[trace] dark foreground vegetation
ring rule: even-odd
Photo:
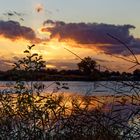
[[[40,82],[28,82],[25,80],[36,80],[37,74],[42,74],[44,70],[45,66],[44,62],[41,56],[35,53],[32,53],[32,46],[28,46],[28,48],[25,52],[26,56],[22,59],[15,63],[13,70],[16,81],[14,85],[10,83],[8,85],[7,90],[11,90],[13,94],[1,92],[0,97],[0,139],[3,140],[80,140],[131,140],[140,140],[140,105],[140,98],[139,96],[140,86],[139,82],[134,81],[128,82],[121,82],[125,87],[129,87],[132,95],[122,92],[118,89],[113,88],[116,94],[112,96],[108,97],[89,96],[88,93],[83,96],[70,96],[62,93],[57,94],[63,88],[68,89],[64,83],[56,82],[55,81],[56,87],[51,93],[43,93],[43,91],[46,87]],[[93,73],[93,71],[83,70],[80,62],[79,66],[80,70],[85,73],[90,71],[90,77]],[[98,70],[93,69],[95,73]],[[24,80],[24,74],[26,75]],[[11,77],[11,73],[9,76]]]

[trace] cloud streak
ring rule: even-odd
[[[0,66],[0,71],[6,71],[7,70],[12,69],[12,64],[13,64],[12,60],[8,60],[6,59],[0,58],[0,64],[1,68]]]

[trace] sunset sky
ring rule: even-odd
[[[133,69],[128,69],[134,65],[121,59],[114,57],[123,57],[129,59],[133,59],[130,52],[122,45],[114,39],[110,38],[107,34],[108,33],[116,37],[126,43],[133,51],[138,59],[140,58],[140,20],[139,16],[140,10],[140,0],[1,0],[0,7],[0,70],[6,70],[11,68],[13,62],[24,56],[23,51],[26,49],[27,45],[36,44],[34,51],[42,55],[45,61],[46,60],[48,68],[67,69],[78,69],[76,64],[80,61],[76,56],[69,52],[64,48],[66,48],[78,55],[82,58],[89,56],[93,58],[99,64],[113,70],[126,71],[133,71],[136,67]]]

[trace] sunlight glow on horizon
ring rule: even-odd
[[[56,65],[64,62],[68,64],[67,66],[63,65],[59,67],[61,69],[71,69],[71,67],[75,69],[77,68],[77,63],[81,60],[63,48],[67,48],[69,49],[78,55],[82,58],[89,56],[95,58],[96,58],[102,61],[107,61],[105,62],[97,62],[100,63],[108,63],[109,61],[108,67],[110,68],[117,69],[118,66],[121,67],[121,65],[124,66],[124,61],[120,60],[119,59],[119,64],[117,61],[118,59],[108,56],[107,56],[102,52],[101,52],[95,48],[95,50],[91,49],[89,46],[85,49],[82,45],[78,44],[74,41],[72,40],[60,41],[56,38],[41,44],[36,44],[35,49],[34,47],[34,52],[39,54],[42,55],[44,60],[50,63],[47,63],[47,68],[58,68],[58,66]],[[24,56],[25,55],[23,52],[30,43],[27,41],[23,39],[18,39],[14,41],[11,40],[1,36],[0,39],[1,45],[2,43],[3,49],[1,46],[1,55],[3,58],[12,59],[13,57],[17,57],[19,58]],[[127,65],[127,62],[125,68],[121,69],[122,71],[124,70],[128,70],[129,66],[129,62]],[[68,68],[69,63],[72,63],[73,61],[73,66],[69,66],[69,68]],[[79,47],[74,47],[76,45]],[[111,59],[113,60],[111,63]],[[115,65],[116,62],[116,67]],[[5,43],[6,41],[6,45]]]
[[[18,33],[17,29],[11,27],[11,32],[9,32],[10,27],[6,30],[2,30],[4,26],[1,24],[1,29],[5,34],[0,33],[0,54],[2,61],[16,57],[20,58],[24,55],[23,51],[26,49],[27,45],[34,44],[36,45],[34,49],[38,53],[42,55],[45,61],[49,61],[48,67],[53,68],[63,68],[76,69],[77,67],[76,63],[80,61],[76,56],[64,49],[67,48],[78,55],[82,58],[89,56],[96,60],[99,63],[105,65],[116,70],[124,70],[129,71],[127,67],[132,65],[124,61],[111,56],[107,55],[104,48],[106,47],[106,50],[112,49],[109,44],[103,44],[104,40],[101,44],[96,42],[92,44],[85,43],[78,41],[83,37],[74,39],[73,34],[69,34],[72,36],[67,36],[67,33],[65,33],[65,30],[62,30],[62,34],[66,35],[64,38],[60,33],[53,34],[49,31],[43,23],[50,19],[55,22],[60,21],[64,22],[65,24],[72,23],[85,23],[87,26],[87,23],[104,23],[110,26],[113,25],[124,25],[128,24],[136,27],[136,29],[130,31],[130,35],[134,35],[135,39],[136,40],[132,39],[132,44],[135,40],[134,48],[135,50],[139,49],[137,45],[140,39],[140,35],[139,31],[140,29],[138,13],[140,12],[139,5],[140,5],[140,1],[134,0],[130,0],[124,1],[120,0],[114,1],[110,0],[106,1],[100,0],[72,0],[68,1],[64,0],[58,1],[60,0],[25,0],[23,1],[15,0],[12,2],[9,0],[2,0],[0,7],[1,12],[0,19],[2,21],[17,21],[20,25],[19,32],[24,26],[33,30],[27,35],[21,34],[18,38]],[[118,49],[116,44],[114,43],[113,50],[118,56],[125,55],[125,48],[124,52],[120,53]],[[5,36],[9,33],[11,33],[9,37]],[[137,57],[140,58],[140,54],[138,52]],[[71,33],[76,33],[80,36],[81,35],[74,31]],[[50,27],[53,25],[49,24],[46,26]],[[90,34],[90,30],[87,34],[87,37]],[[36,35],[33,38],[33,32]],[[78,31],[82,31],[80,27]],[[12,38],[12,34],[16,35]],[[125,64],[125,68],[121,69]]]

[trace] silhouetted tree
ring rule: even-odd
[[[139,80],[140,78],[140,69],[137,69],[133,71],[133,75],[135,79],[135,80]]]
[[[78,62],[78,67],[80,71],[87,75],[89,75],[93,73],[96,69],[97,65],[96,61],[95,61],[90,57],[85,57],[79,64]]]

